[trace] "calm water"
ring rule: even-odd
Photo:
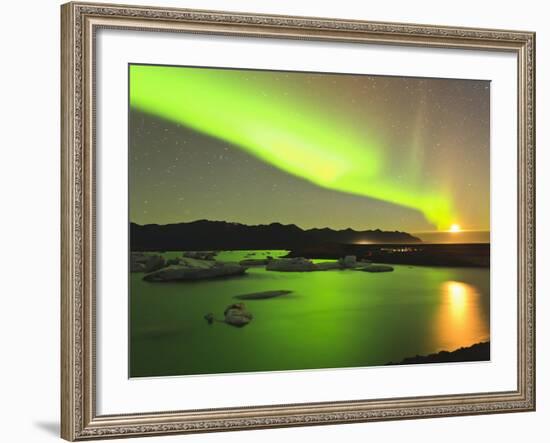
[[[143,273],[131,273],[130,320],[131,336],[130,365],[131,376],[154,376],[368,366],[384,364],[418,354],[422,355],[471,345],[489,339],[489,270],[474,268],[443,268],[397,265],[392,273],[369,273],[347,270],[300,273],[283,273],[267,271],[262,267],[250,268],[245,276],[201,282],[149,283],[142,280]],[[277,298],[244,301],[255,318],[246,327],[238,328],[222,323],[208,324],[202,316],[212,311],[216,318],[222,319],[225,306],[240,301],[232,298],[236,295],[267,290],[293,290],[292,294]],[[218,260],[238,261],[250,252],[237,251],[218,254]],[[256,251],[254,258],[260,258],[266,251]],[[181,253],[165,253],[165,257],[174,257]]]

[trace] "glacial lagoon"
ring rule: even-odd
[[[489,268],[463,268],[393,265],[394,272],[370,273],[348,269],[313,272],[285,272],[267,271],[264,266],[250,267],[244,276],[189,282],[146,282],[140,272],[130,274],[130,377],[139,377],[356,367],[375,366],[400,361],[407,357],[453,350],[490,339],[490,289]],[[254,320],[240,329],[216,320],[210,324],[203,317],[212,312],[215,319],[223,319],[224,309],[232,303],[243,302],[234,296],[263,291],[292,291],[279,297],[244,301]],[[276,257],[285,255],[288,251],[221,251],[215,259],[222,261],[239,261],[246,258]],[[161,254],[167,259],[179,256],[182,252],[169,252]]]

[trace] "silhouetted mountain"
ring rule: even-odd
[[[267,225],[248,225],[218,221],[199,220],[193,222],[163,225],[151,224],[146,225],[130,224],[130,234],[131,250],[135,251],[160,250],[221,250],[244,249],[292,249],[324,244],[341,244],[365,242],[378,243],[417,243],[421,240],[405,232],[376,230],[356,231],[351,229],[341,230],[335,230],[328,228],[304,230],[295,225],[284,225],[280,223],[274,223]]]

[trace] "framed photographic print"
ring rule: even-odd
[[[97,4],[77,3],[62,5],[62,438],[73,440],[525,411],[535,409],[535,301],[534,142],[535,35],[527,32]]]

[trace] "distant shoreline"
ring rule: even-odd
[[[428,364],[426,363],[453,363],[479,361],[490,361],[490,341],[486,342],[480,342],[468,347],[462,347],[453,351],[442,351],[424,356],[418,355],[412,357],[408,357],[396,363],[391,361],[386,365]]]
[[[288,256],[293,257],[315,258],[324,259],[336,259],[349,255],[353,255],[360,259],[368,260],[377,263],[436,266],[465,267],[480,267],[485,268],[490,266],[490,244],[486,243],[466,244],[455,244],[451,243],[441,244],[418,243],[414,244],[326,244],[303,248],[292,249]]]

